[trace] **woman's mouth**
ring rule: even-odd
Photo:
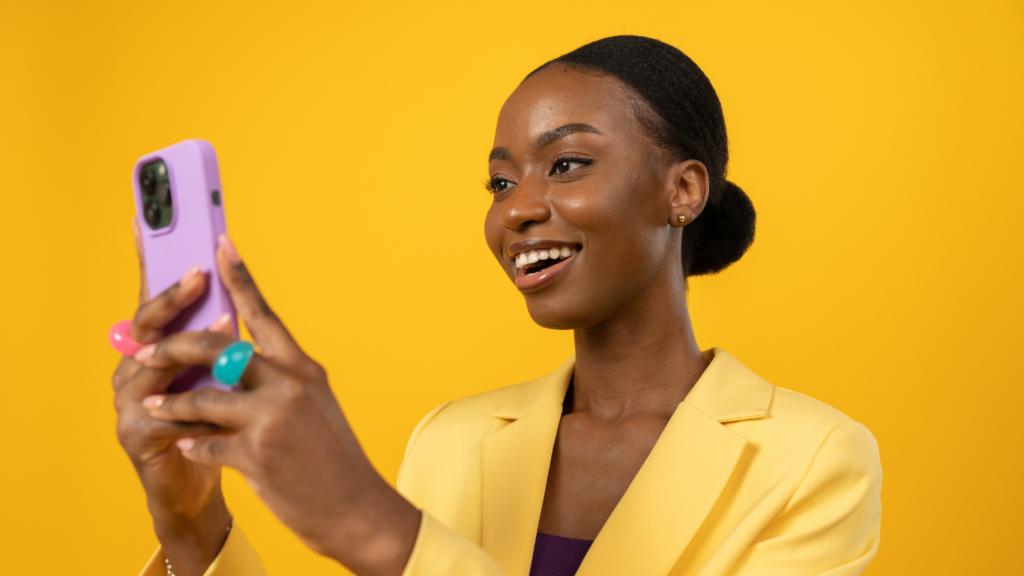
[[[568,268],[580,250],[579,245],[563,245],[531,250],[516,254],[514,259],[518,272],[516,280],[517,289],[524,292],[535,290],[552,282]]]

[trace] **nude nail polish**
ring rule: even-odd
[[[179,285],[184,286],[188,286],[194,283],[200,274],[200,266],[196,265],[188,270],[182,277],[180,281],[179,280]]]
[[[236,248],[230,238],[225,234],[220,234],[218,238],[219,244],[224,250],[225,257],[233,264],[238,264],[241,260]]]
[[[155,352],[156,344],[149,344],[140,349],[134,356],[135,360],[140,363],[143,363],[152,358]]]
[[[211,324],[208,330],[214,332],[227,332],[231,325],[232,315],[229,313],[225,313]]]
[[[151,411],[160,408],[163,404],[165,400],[165,396],[161,395],[152,395],[145,398],[142,403],[144,407]]]

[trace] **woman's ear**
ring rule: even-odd
[[[673,164],[666,180],[670,195],[671,212],[669,216],[669,225],[680,227],[687,225],[699,216],[707,202],[709,187],[709,176],[705,165],[700,161],[691,159]]]

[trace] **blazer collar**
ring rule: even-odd
[[[723,423],[764,417],[767,413],[773,396],[774,387],[741,363],[724,350],[716,347],[702,353],[710,364],[683,401]]]
[[[553,404],[562,405],[572,376],[575,364],[575,356],[572,356],[561,364],[556,370],[536,380],[522,384],[518,388],[498,409],[494,414],[496,418],[514,421],[543,406]]]
[[[773,386],[741,363],[723,349],[715,347],[702,353],[709,363],[708,367],[685,398],[684,402],[723,423],[764,417],[767,413],[773,393]],[[560,365],[555,371],[536,380],[524,384],[502,404],[494,414],[496,418],[513,421],[543,406],[563,403],[575,365],[574,355]]]
[[[773,387],[721,349],[715,348],[704,353],[710,365],[677,409],[644,464],[599,534],[578,572],[578,576],[620,573],[667,574],[685,554],[689,544],[714,505],[746,450],[746,441],[721,423],[764,417],[771,401]],[[519,386],[493,415],[503,423],[483,439],[482,462],[482,546],[508,575],[528,575],[563,400],[575,365],[572,357],[551,374]]]

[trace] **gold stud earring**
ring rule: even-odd
[[[687,218],[683,215],[681,215],[678,217],[678,221],[681,223],[685,223],[686,219]]]

